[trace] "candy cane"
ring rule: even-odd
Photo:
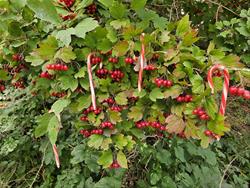
[[[91,58],[93,54],[91,53],[90,53],[87,58],[87,64],[89,79],[90,88],[91,92],[91,97],[92,101],[93,109],[96,110],[96,100],[94,87],[92,74],[91,65]]]
[[[57,168],[60,168],[60,162],[57,148],[55,144],[53,146],[53,150],[55,158]]]
[[[139,71],[138,86],[138,90],[139,92],[143,89],[142,88],[143,72],[145,59],[145,51],[144,38],[145,34],[143,33],[142,32],[141,39],[141,50],[140,63],[139,61],[140,65]]]
[[[222,98],[219,113],[220,111],[220,114],[224,116],[226,107],[226,103],[228,94],[229,86],[229,82],[230,76],[228,71],[223,65],[217,64],[213,66],[212,66],[210,70],[208,72],[207,78],[209,86],[211,89],[212,95],[214,92],[214,86],[212,78],[213,74],[213,72],[217,69],[219,69],[223,71],[224,75],[224,83],[223,87]]]

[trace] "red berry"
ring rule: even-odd
[[[245,90],[243,95],[244,99],[245,99],[249,100],[250,98],[250,91],[246,90]]]
[[[238,88],[237,95],[239,96],[243,96],[244,92],[245,92],[244,88]]]
[[[229,93],[232,95],[236,95],[238,91],[238,88],[234,86],[233,86],[229,88]]]
[[[204,134],[207,136],[211,136],[212,134],[212,132],[210,130],[206,130],[205,132],[204,130]]]

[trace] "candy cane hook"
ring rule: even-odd
[[[93,109],[96,110],[96,100],[94,87],[92,74],[91,63],[91,58],[93,54],[94,53],[90,53],[87,58],[87,66],[89,78],[90,89],[91,93],[91,97],[92,101]]]
[[[222,98],[219,113],[224,116],[226,107],[226,103],[228,94],[229,86],[229,82],[230,76],[228,71],[223,65],[217,64],[213,66],[212,66],[208,72],[207,78],[209,86],[211,89],[212,95],[214,92],[214,86],[212,78],[213,74],[214,71],[218,69],[223,71],[224,75],[224,83],[223,87]]]
[[[141,41],[141,48],[140,63],[139,61],[140,65],[139,71],[138,86],[138,91],[140,92],[142,89],[142,85],[143,73],[145,58],[145,51],[144,38],[145,34],[143,32],[140,39]]]

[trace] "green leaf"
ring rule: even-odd
[[[34,53],[38,53],[39,56],[44,60],[49,60],[53,59],[54,56],[58,47],[58,44],[56,38],[52,36],[49,36],[46,40],[42,41],[39,45],[40,48],[37,49],[36,48]]]
[[[37,17],[42,20],[47,21],[53,24],[57,25],[61,23],[61,20],[56,10],[54,5],[53,5],[51,0],[27,0],[27,5],[31,10],[35,12],[36,16]]]
[[[123,168],[128,168],[127,161],[125,154],[121,151],[119,151],[117,155],[117,161],[119,165]]]
[[[131,8],[134,10],[143,9],[145,6],[147,2],[147,0],[138,0],[140,1],[136,0],[132,0],[131,4]]]
[[[231,67],[236,67],[240,68],[244,67],[244,64],[243,64],[239,62],[240,60],[240,58],[238,56],[230,54],[230,55],[227,56],[219,60],[220,64],[224,65],[225,66],[230,68]]]
[[[5,80],[9,80],[12,78],[7,74],[9,73],[3,70],[0,70],[0,80],[7,81]]]
[[[182,92],[182,87],[179,85],[175,85],[169,88],[165,91],[164,92],[164,98],[169,98],[167,97],[175,98],[179,96],[183,91]]]
[[[66,47],[62,48],[58,51],[57,52],[55,56],[55,58],[58,58],[62,60],[66,63],[68,63],[75,59],[76,57],[75,53],[72,51],[73,49],[71,46],[70,47]]]
[[[125,138],[123,134],[119,134],[114,136],[113,135],[112,141],[113,139],[113,143],[116,144],[114,145],[120,149],[123,149],[128,143],[127,139]]]
[[[164,94],[162,93],[160,88],[156,88],[152,90],[149,95],[150,100],[151,100],[155,102],[156,102],[156,99],[163,99],[164,98]]]
[[[9,34],[15,37],[17,37],[21,36],[22,32],[20,23],[15,21],[13,21],[9,23],[8,26],[8,30]]]
[[[129,48],[129,43],[126,41],[119,41],[113,48],[113,52],[115,56],[124,56],[127,52]]]
[[[60,40],[65,46],[69,46],[71,42],[71,35],[75,35],[75,29],[73,28],[69,28],[65,30],[61,30],[56,33],[55,34],[56,39]]]
[[[112,6],[114,1],[115,0],[98,0],[98,1],[108,8]]]
[[[57,117],[55,116],[54,116],[50,119],[48,127],[48,136],[51,143],[53,146],[56,142],[60,126],[60,124]]]
[[[130,119],[134,119],[134,121],[138,121],[142,119],[143,115],[142,109],[140,107],[134,106],[130,108],[130,113],[129,111],[128,116]]]
[[[189,19],[189,15],[184,16],[179,22],[176,30],[176,35],[181,37],[184,36],[185,33],[189,31],[190,27]]]
[[[102,155],[98,160],[98,164],[104,166],[102,167],[107,168],[112,164],[113,160],[113,156],[111,151],[109,149],[108,151],[104,151],[102,154]]]
[[[77,104],[77,111],[81,111],[85,108],[89,107],[91,103],[91,96],[88,94],[86,94],[78,98],[76,102]]]
[[[83,162],[85,160],[86,154],[85,149],[86,151],[86,146],[82,144],[78,144],[80,145],[76,145],[72,151],[71,153],[72,157],[70,161],[72,165],[73,163],[73,165]]]
[[[158,161],[164,164],[169,165],[172,163],[171,157],[171,154],[168,150],[164,149],[160,149],[162,150],[158,150],[157,154],[156,152],[156,156],[157,160],[160,160]]]
[[[202,77],[200,75],[196,75],[192,77],[191,76],[190,80],[192,84],[192,92],[196,94],[202,94],[204,91],[204,86]]]
[[[95,20],[93,19],[95,18],[87,18],[85,19],[76,25],[75,30],[75,35],[79,37],[84,39],[86,35],[86,33],[91,31],[95,29],[95,28],[99,26],[98,22]]]
[[[99,147],[103,150],[108,150],[109,148],[109,146],[112,142],[113,141],[109,138],[105,138],[102,143],[101,147]]]
[[[123,18],[126,12],[126,7],[122,4],[115,1],[111,7],[110,8],[110,13],[112,17],[116,19],[120,19]]]
[[[84,78],[85,76],[86,71],[86,67],[82,67],[78,72],[79,73],[77,73],[73,76],[76,78]]]
[[[26,56],[25,59],[26,62],[30,62],[32,66],[38,66],[44,63],[44,60],[42,59],[38,56],[34,54],[35,55],[31,54],[31,56]]]
[[[71,91],[74,91],[78,86],[78,81],[72,76],[68,76],[64,75],[66,76],[62,76],[57,79],[62,83],[60,85],[62,89],[67,90],[67,89],[71,89]]]
[[[211,117],[213,119],[217,118],[216,117],[217,112],[218,114],[218,107],[216,102],[214,98],[213,97],[209,97],[207,98],[206,98],[204,106],[206,111],[210,118]]]
[[[127,96],[125,92],[120,92],[117,96],[116,94],[115,100],[118,105],[126,105],[128,101]]]
[[[93,134],[95,135],[91,135],[89,138],[88,145],[89,147],[93,147],[93,148],[97,149],[102,145],[103,139],[104,139],[102,135]]]
[[[174,147],[176,157],[182,162],[186,162],[184,154],[184,149],[182,147],[178,146],[175,148]]]
[[[184,130],[186,125],[185,124],[185,123],[182,118],[175,115],[171,115],[167,117],[166,122],[168,125],[166,127],[166,131],[170,133],[174,133],[176,134],[180,133]]]
[[[70,100],[68,99],[60,99],[58,100],[52,105],[51,109],[55,114],[59,115],[64,109],[65,108],[70,104]]]
[[[156,185],[160,180],[161,178],[161,174],[159,173],[151,173],[150,176],[150,182],[152,185]]]
[[[109,118],[111,122],[111,123],[116,124],[117,122],[121,122],[122,121],[121,114],[120,112],[111,111],[110,109],[109,114]]]
[[[52,116],[52,114],[46,113],[41,116],[37,118],[37,121],[38,125],[35,130],[35,137],[37,138],[42,136],[46,134],[48,130],[48,128],[49,122]]]

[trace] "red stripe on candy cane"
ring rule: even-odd
[[[224,83],[222,93],[222,98],[219,113],[224,116],[226,108],[226,103],[228,94],[229,86],[229,82],[230,76],[228,71],[223,65],[217,64],[210,68],[210,70],[208,72],[207,78],[209,86],[211,89],[212,95],[214,92],[214,86],[212,78],[213,76],[213,72],[218,69],[222,70],[224,74]]]
[[[144,38],[145,34],[143,33],[142,32],[141,39],[141,48],[140,63],[139,61],[140,65],[139,71],[138,86],[138,90],[139,92],[143,89],[142,88],[143,72],[145,59],[145,51]]]
[[[94,87],[92,74],[91,63],[91,58],[93,54],[91,53],[90,53],[87,58],[87,66],[89,78],[90,89],[91,93],[91,97],[92,101],[93,109],[96,110],[96,100]]]
[[[56,163],[57,168],[60,168],[60,162],[58,153],[56,145],[54,143],[53,147],[53,151]]]

